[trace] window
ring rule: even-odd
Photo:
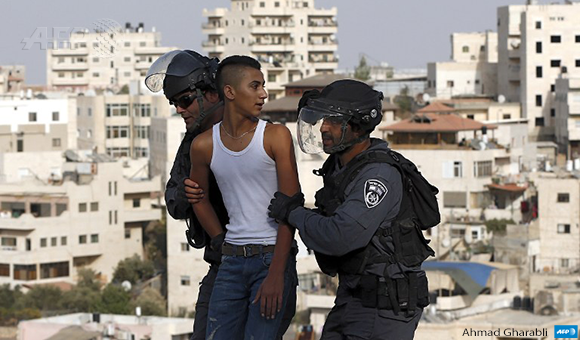
[[[92,234],[91,237],[91,243],[98,243],[99,241],[99,235],[97,234]]]
[[[536,69],[536,76],[537,78],[541,78],[543,77],[543,73],[542,68],[541,66],[537,66]]]
[[[129,138],[130,134],[130,130],[129,126],[106,126],[106,138],[110,139],[121,138]]]
[[[274,1],[274,7],[280,7],[280,2],[276,1],[275,3]]]
[[[99,203],[97,202],[91,202],[90,204],[90,208],[91,212],[94,212],[99,210]]]
[[[580,59],[576,59],[575,61],[575,65],[576,67],[580,67]]]
[[[265,6],[265,2],[260,2],[259,5],[260,8],[264,8]]]
[[[128,109],[128,104],[106,104],[106,115],[107,117],[118,116],[128,116],[129,108]]]
[[[59,138],[53,138],[52,141],[52,146],[55,147],[60,147],[61,145],[61,139]]]
[[[558,224],[557,227],[557,233],[560,234],[570,234],[570,224]]]
[[[462,163],[460,162],[455,162],[453,163],[453,167],[454,173],[453,171],[454,177],[462,177]]]
[[[114,212],[114,224],[117,224],[118,222],[118,212],[116,209]]]
[[[79,235],[79,244],[86,244],[87,242],[87,236],[85,235]]]
[[[537,29],[541,29],[542,27],[542,22],[540,21],[536,21],[535,24],[535,28]]]
[[[544,126],[544,118],[542,117],[539,117],[535,118],[535,126],[540,127],[540,126]]]
[[[52,121],[59,121],[59,113],[58,111],[54,111],[53,113],[52,111]]]
[[[469,47],[467,46],[463,46],[462,48],[462,52],[464,53],[468,53],[469,51]]]
[[[553,84],[550,86],[550,90],[551,92],[555,92],[555,84]]]
[[[131,60],[131,58],[129,57],[124,57],[124,62],[130,62]]]
[[[61,246],[66,246],[67,244],[67,236],[62,236],[61,239]]]
[[[558,193],[557,196],[557,202],[560,203],[569,203],[570,199],[569,197],[569,193]]]
[[[550,62],[550,66],[553,67],[560,67],[561,65],[561,60],[551,60]]]
[[[14,279],[17,280],[22,280],[26,281],[31,280],[36,280],[36,266],[35,264],[29,265],[21,265],[15,264],[14,267]]]
[[[550,37],[550,42],[553,43],[561,43],[561,36],[557,35],[553,35],[551,36]]]
[[[478,161],[474,162],[474,177],[488,177],[492,175],[492,161]]]
[[[101,75],[97,72],[93,72],[92,76],[96,78],[100,76]]]
[[[536,53],[541,54],[542,52],[542,42],[536,42]]]
[[[575,35],[575,41],[576,43],[580,43],[580,35]]]
[[[443,195],[444,207],[448,208],[461,207],[466,207],[466,200],[467,196],[466,192],[444,192]]]
[[[542,95],[536,95],[535,98],[535,103],[536,107],[541,107],[542,105]]]
[[[569,266],[569,259],[565,258],[561,258],[563,259],[560,259],[560,267],[564,268],[568,268]]]
[[[129,228],[125,228],[124,233],[124,238],[127,239],[131,238],[131,230]]]
[[[473,114],[469,114],[466,116],[467,118],[468,119],[474,120],[474,115]]]
[[[141,206],[140,203],[140,198],[135,198],[132,200],[132,204],[133,208],[139,208]]]
[[[552,108],[550,110],[550,115],[551,117],[555,117],[556,113],[555,115],[555,110],[556,109]]]
[[[511,114],[503,114],[502,119],[508,120],[511,119]]]
[[[4,250],[16,250],[17,242],[17,241],[16,237],[2,237],[1,242],[2,248],[7,247],[9,248]]]
[[[451,81],[447,81],[447,87],[449,88],[453,88],[454,86],[454,81],[450,80]]]
[[[190,284],[190,276],[186,275],[182,276],[181,277],[181,285],[185,286],[189,286]]]
[[[17,140],[17,152],[23,152],[23,146],[24,142],[23,139],[19,138]]]
[[[130,47],[131,45],[131,43],[129,42],[124,42],[124,47]]]
[[[57,237],[51,237],[51,247],[53,247],[57,246]]]
[[[10,275],[10,264],[0,263],[0,277],[9,277]]]
[[[182,242],[181,245],[181,250],[182,252],[186,252],[190,251],[190,247],[188,243],[184,242]]]
[[[273,83],[274,81],[275,83],[277,78],[275,74],[268,74],[268,82]]]
[[[134,104],[134,116],[139,117],[150,117],[151,115],[151,104],[142,104],[136,103],[138,104]]]
[[[41,238],[40,241],[40,247],[43,248],[47,246],[47,239],[45,238]]]
[[[68,261],[64,262],[60,262],[40,264],[40,279],[60,277],[65,277],[69,276],[69,262]]]
[[[112,211],[109,211],[109,225],[112,225],[113,218],[113,214]]]
[[[87,204],[85,203],[79,203],[79,212],[86,212],[87,210]]]
[[[35,112],[29,112],[29,122],[36,122],[37,120],[37,113]]]

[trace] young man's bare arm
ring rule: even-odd
[[[191,166],[190,179],[197,183],[206,193],[202,199],[197,204],[192,204],[195,215],[209,236],[213,238],[223,232],[221,225],[209,198],[209,175],[212,150],[212,140],[211,129],[195,138],[191,145],[190,152]]]
[[[279,225],[275,250],[268,275],[261,287],[255,301],[261,297],[261,310],[263,315],[273,318],[277,312],[279,312],[282,306],[282,299],[284,288],[284,274],[290,250],[294,237],[294,228],[282,223]],[[273,158],[276,163],[278,182],[278,190],[288,196],[292,196],[300,190],[292,137],[289,130],[284,125],[271,125],[269,124],[266,129],[264,146],[269,156]]]

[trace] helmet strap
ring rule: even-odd
[[[196,88],[196,101],[197,99],[200,114],[199,115],[195,121],[193,125],[192,130],[193,131],[197,129],[201,126],[202,121],[210,114],[214,112],[215,110],[223,105],[223,101],[220,101],[215,105],[207,110],[204,109],[203,102],[203,95],[202,91],[198,88]]]

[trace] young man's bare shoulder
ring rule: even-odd
[[[292,140],[292,136],[290,131],[285,125],[279,124],[267,123],[265,129],[265,138],[269,139],[270,138],[282,139],[281,138]]]
[[[190,153],[195,153],[202,152],[204,153],[211,152],[213,145],[212,134],[212,129],[209,129],[195,137],[191,144]]]

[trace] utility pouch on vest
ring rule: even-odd
[[[428,246],[428,242],[425,238],[422,232],[417,225],[412,219],[406,219],[401,221],[394,221],[395,232],[393,234],[393,239],[398,257],[400,262],[409,267],[413,267],[419,265],[427,258],[434,255],[434,251]]]
[[[377,307],[377,297],[378,277],[374,275],[362,275],[359,284],[361,292],[361,302],[364,307],[374,308]]]

